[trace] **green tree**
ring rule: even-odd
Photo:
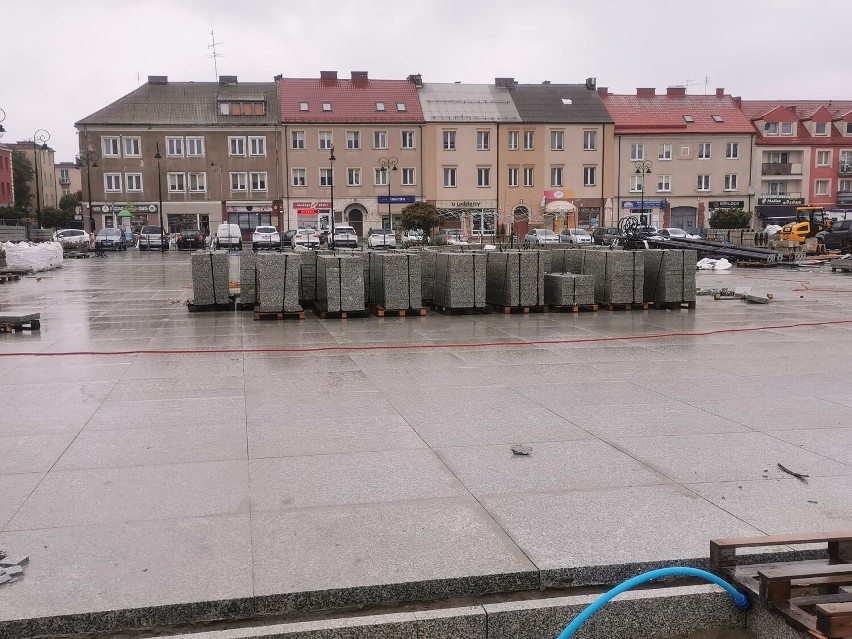
[[[32,196],[32,192],[29,183],[35,179],[35,174],[32,163],[25,154],[17,150],[13,150],[12,156],[13,179],[15,199],[15,207],[22,212],[30,202]]]
[[[427,237],[431,237],[431,231],[440,225],[441,218],[433,204],[422,201],[418,201],[403,207],[399,221],[399,225],[406,230],[422,230]]]
[[[69,213],[73,216],[75,214],[77,205],[81,204],[82,198],[82,192],[78,191],[77,192],[68,194],[61,197],[59,204],[59,209],[65,212]]]
[[[41,210],[40,219],[42,228],[67,228],[73,219],[74,214],[73,209],[69,211],[52,207],[46,207]]]
[[[739,209],[718,209],[712,213],[709,219],[709,227],[715,229],[737,229],[750,228],[752,223],[752,213]]]

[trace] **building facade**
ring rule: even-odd
[[[12,166],[12,149],[7,146],[0,145],[0,206],[10,206],[14,205],[14,186]]]
[[[47,207],[58,208],[58,200],[56,186],[56,178],[54,168],[54,150],[45,144],[39,145],[30,140],[23,140],[15,143],[7,144],[8,147],[21,153],[29,160],[33,168],[34,176],[32,180],[28,182],[31,194],[30,201],[31,214],[34,218],[37,212]]]
[[[75,162],[57,162],[54,167],[54,174],[56,178],[56,187],[57,196],[60,200],[67,195],[82,192],[81,170]]]

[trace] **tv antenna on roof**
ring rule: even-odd
[[[208,49],[212,49],[212,53],[205,57],[213,58],[214,63],[214,67],[215,79],[217,82],[219,78],[218,69],[217,58],[224,55],[216,52],[216,46],[224,43],[220,42],[216,42],[213,29],[210,33],[211,37],[211,44],[207,45]]]
[[[686,85],[687,90],[691,86],[699,86],[702,84],[699,82],[695,82],[687,78]],[[709,76],[705,76],[703,84],[704,88],[704,95],[707,95],[707,93],[709,82]]]

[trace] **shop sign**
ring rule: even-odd
[[[800,197],[777,196],[758,198],[758,205],[804,205],[804,199]]]
[[[308,209],[301,209],[297,210],[297,214],[299,215],[306,216],[316,216],[318,213],[318,209],[310,208],[306,208]]]
[[[378,204],[410,204],[416,202],[416,197],[413,195],[397,196],[399,195],[393,195],[389,196],[378,196]]]
[[[331,201],[296,201],[292,203],[292,208],[297,210],[300,209],[331,209]]]
[[[156,212],[158,208],[156,204],[106,204],[95,208],[96,212],[99,208],[101,213],[111,213],[117,210],[126,210],[132,213],[152,213]]]
[[[639,200],[635,201],[623,201],[620,206],[625,209],[639,209],[643,208],[650,209],[648,208],[664,209],[668,202],[664,199],[658,200],[645,199],[644,201]]]
[[[230,205],[226,206],[226,211],[229,213],[272,213],[272,206],[269,204],[248,204],[246,205]]]
[[[745,205],[745,201],[709,201],[709,210],[724,209],[744,209]]]

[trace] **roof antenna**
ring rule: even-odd
[[[224,43],[220,42],[216,42],[213,29],[211,31],[211,44],[207,45],[208,49],[212,49],[212,53],[206,57],[212,58],[214,62],[215,81],[218,81],[219,77],[218,70],[217,58],[224,55],[216,52],[216,46]]]

